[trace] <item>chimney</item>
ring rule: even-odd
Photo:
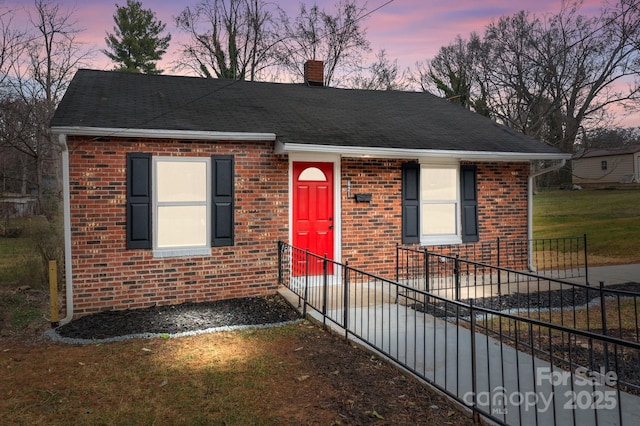
[[[313,60],[308,60],[304,65],[304,78],[305,84],[312,86],[324,86],[324,66],[323,61]]]

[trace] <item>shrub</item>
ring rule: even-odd
[[[58,283],[59,287],[63,283],[64,249],[64,237],[62,216],[59,212],[48,218],[43,218],[43,220],[32,221],[29,231],[29,237],[33,244],[33,246],[40,258],[43,273],[42,278],[46,284],[48,281],[48,263],[52,260],[56,260],[58,267]]]

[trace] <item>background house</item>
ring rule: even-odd
[[[640,180],[640,145],[634,145],[616,149],[595,149],[583,151],[575,154],[572,160],[572,183],[583,186],[601,186],[615,184],[621,184],[638,183]]]
[[[37,199],[36,197],[20,195],[21,194],[0,194],[0,218],[19,217],[25,217],[32,216],[36,213]]]
[[[428,93],[350,90],[322,87],[322,63],[306,67],[306,84],[282,84],[79,70],[51,122],[64,152],[67,318],[102,310],[261,295],[277,290],[277,242],[281,240],[382,276],[394,277],[395,245],[468,244],[502,237],[523,240],[529,235],[531,160],[566,160],[566,154]]]

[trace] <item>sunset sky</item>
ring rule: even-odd
[[[401,68],[412,66],[418,61],[432,58],[441,46],[448,44],[459,34],[465,38],[473,31],[482,32],[487,24],[503,15],[511,15],[521,10],[527,10],[540,15],[559,11],[562,0],[394,0],[385,6],[388,0],[370,0],[365,4],[370,12],[382,6],[363,22],[367,32],[367,37],[372,46],[372,56],[381,49],[385,49],[390,60],[397,60]],[[104,39],[107,32],[113,32],[115,5],[126,5],[126,0],[58,0],[67,11],[73,9],[79,27],[85,29],[80,35],[81,39],[97,49],[106,48]],[[166,30],[172,34],[173,38],[169,53],[178,48],[183,36],[175,27],[174,18],[187,6],[195,6],[198,0],[142,0],[143,8],[153,10],[157,18],[167,24]],[[277,0],[266,3],[279,5],[292,17],[296,16],[301,2],[296,0]],[[5,6],[24,10],[32,6],[33,2],[28,0],[0,0]],[[93,68],[109,70],[112,66],[102,53],[97,53],[93,62]],[[597,13],[601,5],[601,0],[585,0],[583,10],[584,14]],[[329,11],[334,11],[337,0],[316,0],[317,5]],[[313,0],[304,0],[307,5],[313,4]]]
[[[526,10],[539,16],[559,12],[563,0],[392,0],[367,0],[366,9],[373,12],[364,22],[372,49],[369,62],[373,62],[375,53],[384,48],[390,61],[397,60],[401,69],[415,66],[416,62],[429,60],[437,53],[439,48],[452,42],[458,34],[465,38],[473,31],[483,33],[486,25],[504,15],[512,15],[521,10]],[[74,9],[78,27],[85,30],[78,37],[96,50],[90,68],[99,69],[111,69],[114,65],[98,50],[106,47],[104,39],[107,32],[113,32],[115,5],[126,5],[126,0],[58,0],[64,9]],[[186,6],[195,6],[199,0],[142,0],[143,8],[154,10],[157,18],[167,24],[166,29],[173,37],[168,53],[158,67],[172,74],[170,62],[175,59],[175,52],[186,38],[175,28],[174,19]],[[297,15],[301,1],[296,0],[270,0],[266,4],[279,4],[292,18]],[[26,20],[24,9],[32,6],[32,0],[0,0],[6,7],[22,9],[21,20]],[[590,15],[598,14],[602,5],[602,0],[584,0],[581,14]],[[316,0],[317,4],[328,11],[334,11],[337,0]],[[314,0],[304,0],[305,4],[312,5]],[[365,4],[363,0],[359,0],[359,4]]]

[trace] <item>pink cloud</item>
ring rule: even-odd
[[[483,33],[486,25],[504,15],[511,15],[521,10],[527,10],[539,16],[559,12],[561,5],[561,0],[482,0],[395,0],[371,14],[363,23],[367,30],[367,37],[372,46],[371,61],[380,49],[385,49],[389,60],[397,60],[401,69],[414,66],[417,61],[424,61],[433,57],[441,47],[453,42],[457,34],[466,39],[471,32]],[[66,9],[75,9],[74,15],[79,27],[85,30],[77,37],[97,51],[91,66],[98,69],[110,69],[114,65],[98,50],[106,47],[104,40],[106,33],[113,31],[113,16],[116,10],[115,4],[125,5],[127,0],[56,0],[57,4]],[[143,7],[154,11],[158,19],[167,24],[166,30],[172,34],[172,41],[167,54],[159,65],[168,73],[171,69],[171,63],[177,59],[177,53],[185,37],[175,27],[174,18],[187,6],[194,7],[199,0],[142,0]],[[32,8],[33,3],[29,0],[5,0],[0,6],[19,10],[21,22],[27,23],[25,8]],[[300,1],[277,1],[270,3],[275,14],[275,5],[280,4],[292,17],[298,14]],[[598,14],[602,6],[602,0],[585,0],[581,10],[582,14]],[[319,6],[329,11],[333,10],[337,0],[315,0]],[[368,0],[367,6],[370,11],[384,4],[386,0]],[[313,4],[313,0],[301,0],[308,4]],[[640,116],[634,120],[640,124]],[[365,0],[358,0],[361,5]]]
[[[374,52],[385,48],[390,58],[397,58],[399,63],[410,67],[415,62],[415,58],[427,59],[434,56],[439,48],[453,41],[458,34],[465,38],[473,31],[482,33],[488,23],[502,15],[509,15],[525,9],[537,14],[556,12],[560,9],[560,0],[540,0],[536,2],[525,0],[486,0],[481,2],[465,0],[434,0],[427,2],[423,0],[397,0],[373,12],[364,23]],[[68,10],[74,9],[74,17],[83,31],[80,36],[85,42],[98,49],[105,48],[104,38],[113,28],[113,17],[117,4],[125,4],[127,0],[59,0],[55,3]],[[187,6],[195,7],[197,0],[178,2],[174,0],[142,0],[143,7],[153,10],[158,18],[167,24],[167,30],[173,37],[170,52],[177,51],[182,37],[175,27],[174,18]],[[3,3],[5,7],[23,10],[33,7],[29,0],[10,0]],[[292,16],[297,14],[299,2],[287,1],[272,3],[273,7],[278,3]],[[585,0],[583,10],[587,12],[597,12],[601,4],[600,0]],[[330,11],[334,10],[335,0],[315,0],[319,6]],[[383,0],[369,0],[367,7],[371,10],[384,4]]]
[[[401,64],[412,66],[416,58],[423,60],[432,58],[441,47],[453,42],[458,35],[466,39],[473,31],[482,34],[489,23],[504,15],[512,15],[523,9],[537,15],[556,13],[560,8],[560,2],[556,0],[542,0],[535,2],[520,0],[509,1],[495,0],[479,2],[464,0],[439,0],[427,2],[415,0],[392,3],[373,14],[366,22],[369,38],[375,51],[385,47],[390,57],[396,56]],[[600,7],[600,0],[586,0],[583,7],[583,13],[596,13]]]

